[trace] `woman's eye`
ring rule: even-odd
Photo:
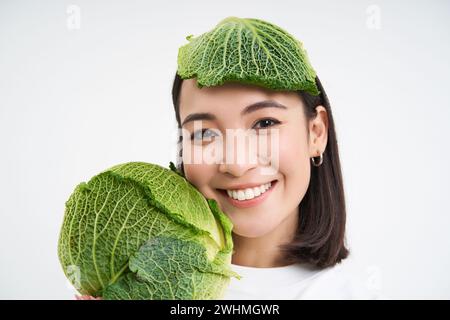
[[[217,134],[213,131],[209,129],[201,129],[203,130],[198,130],[195,132],[191,134],[191,140],[202,140],[205,138],[207,138],[212,135],[216,135]]]
[[[257,127],[257,124],[261,124],[262,125],[258,128],[264,128],[272,126],[280,123],[279,121],[274,119],[269,119],[269,118],[267,119],[263,119],[257,122],[256,125]]]

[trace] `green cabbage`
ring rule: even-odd
[[[309,61],[305,50],[301,42],[279,27],[263,20],[248,18],[228,17],[217,24],[214,29],[197,37],[190,35],[185,38],[190,42],[179,48],[177,73],[183,79],[196,78],[198,87],[220,85],[227,81],[234,81],[262,86],[275,90],[304,90],[313,95],[320,94],[315,82],[316,74]]]
[[[219,210],[216,200],[207,199],[176,170],[174,164],[170,163],[170,170],[154,164],[139,162],[132,162],[115,166],[95,176],[88,182],[79,184],[66,203],[66,208],[58,244],[58,255],[65,274],[81,294],[112,299],[217,299],[222,297],[231,277],[240,277],[229,269],[233,247],[231,235],[232,224],[226,215]],[[75,278],[73,270],[77,270]]]

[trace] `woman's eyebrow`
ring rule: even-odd
[[[241,115],[246,115],[248,114],[264,108],[270,108],[287,109],[287,107],[275,101],[271,100],[263,100],[265,101],[260,101],[252,104],[245,107],[243,111],[241,111]],[[183,122],[182,125],[183,126],[188,123],[192,121],[199,120],[216,120],[216,118],[214,114],[208,113],[195,113],[188,115]]]

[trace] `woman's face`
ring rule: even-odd
[[[303,104],[297,93],[290,91],[275,91],[256,86],[228,82],[221,86],[198,88],[195,78],[183,81],[180,97],[180,116],[183,131],[189,135],[183,137],[183,160],[185,176],[207,199],[215,199],[223,212],[228,215],[234,225],[233,232],[239,236],[252,238],[261,237],[277,230],[282,232],[296,227],[298,216],[298,206],[307,191],[310,179],[310,157],[317,156],[325,149],[326,139],[326,126],[320,127],[321,121],[316,122],[317,129],[311,123],[307,123],[303,110]],[[268,100],[278,103],[287,108],[273,107],[255,108],[246,113],[242,113],[247,106]],[[250,148],[248,129],[254,129],[255,136],[265,141],[267,147],[262,151],[264,144],[259,144],[254,148]],[[201,158],[212,149],[213,144],[223,150],[222,154],[215,152],[218,161],[207,161]],[[238,197],[255,197],[251,200],[232,200],[226,190],[235,190]],[[213,115],[209,120],[202,116],[183,124],[189,115],[205,113]],[[272,182],[272,187],[259,196],[254,186],[260,186]],[[246,153],[240,162],[238,153],[243,145]],[[202,140],[202,129],[207,131],[203,133],[209,141]],[[247,137],[245,144],[239,144],[243,137]],[[227,153],[235,156],[226,158]],[[250,186],[254,194],[247,190]],[[191,136],[195,131],[194,141]]]

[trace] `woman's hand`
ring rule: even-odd
[[[95,297],[87,295],[83,295],[79,296],[80,295],[75,295],[76,300],[102,300],[102,298],[100,297]]]

